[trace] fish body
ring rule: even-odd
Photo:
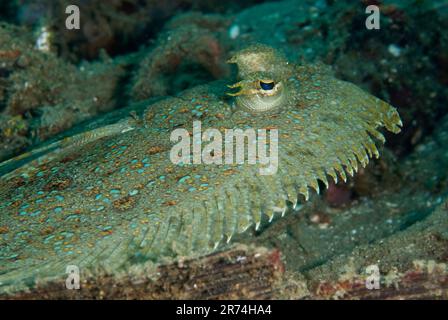
[[[28,287],[30,283],[64,274],[68,264],[90,270],[101,265],[116,271],[139,261],[157,260],[161,257],[208,253],[229,242],[232,236],[271,220],[276,215],[280,216],[296,205],[300,194],[307,199],[311,190],[319,192],[319,185],[328,186],[328,180],[345,180],[373,157],[379,157],[377,144],[386,141],[380,131],[384,128],[397,134],[402,122],[397,112],[392,106],[349,83],[335,79],[326,69],[318,66],[298,66],[289,62],[274,50],[263,46],[254,46],[237,53],[230,61],[238,64],[240,81],[231,88],[242,88],[231,98],[226,95],[225,86],[220,81],[188,90],[176,97],[166,98],[148,107],[142,121],[120,123],[99,134],[88,133],[85,139],[76,138],[71,146],[66,140],[61,148],[27,164],[0,178],[0,292],[11,292]],[[213,127],[225,136],[227,129],[277,130],[278,138],[266,142],[268,147],[273,143],[278,143],[278,167],[273,174],[260,175],[260,163],[185,163],[177,164],[172,162],[173,131],[180,129],[191,132],[198,121],[203,132]]]

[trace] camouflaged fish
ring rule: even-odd
[[[155,260],[163,256],[187,255],[193,252],[207,253],[228,242],[232,236],[285,213],[288,207],[294,207],[301,193],[307,200],[310,188],[319,191],[319,184],[328,186],[328,176],[335,181],[354,174],[360,165],[364,167],[372,157],[379,157],[376,142],[384,143],[386,138],[379,132],[383,127],[397,134],[402,124],[397,111],[391,106],[349,83],[335,79],[326,69],[318,66],[296,66],[270,47],[255,45],[236,53],[229,62],[237,64],[240,81],[229,87],[240,90],[226,95],[222,81],[188,90],[177,97],[167,98],[148,107],[143,120],[133,118],[69,138],[38,151],[49,151],[42,156],[3,176],[0,181],[0,292],[12,292],[31,285],[36,281],[65,274],[67,264],[86,269],[102,264],[112,270],[124,269],[134,261]],[[201,120],[202,130],[213,128],[223,131],[229,128],[278,129],[278,169],[274,175],[260,175],[259,164],[174,164],[170,159],[170,151],[173,146],[170,136],[174,129],[183,128],[190,131],[195,120]],[[27,154],[11,161],[27,158]]]

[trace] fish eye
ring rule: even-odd
[[[275,87],[273,86],[275,86],[274,81],[269,80],[267,81],[260,80],[259,82],[261,89],[266,90],[264,91],[271,90]]]

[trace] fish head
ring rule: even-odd
[[[234,93],[228,93],[228,95],[236,97],[236,105],[252,113],[277,112],[287,105],[289,100],[288,97],[295,91],[288,79],[295,73],[295,66],[289,63],[285,57],[279,52],[272,48],[264,45],[253,45],[234,54],[227,62],[236,64],[238,68],[238,78],[241,80],[227,87],[234,89],[239,88],[239,91]]]

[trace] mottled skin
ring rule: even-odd
[[[283,214],[288,206],[295,206],[299,192],[308,198],[308,187],[318,190],[317,178],[327,185],[327,176],[344,179],[356,171],[359,163],[365,167],[370,157],[378,155],[374,140],[385,141],[379,130],[383,127],[395,133],[399,132],[400,118],[394,108],[351,84],[337,80],[321,67],[293,65],[268,47],[253,46],[236,54],[230,61],[238,64],[241,90],[235,99],[226,96],[222,82],[194,88],[176,97],[168,98],[148,107],[144,119],[129,119],[105,129],[66,140],[45,156],[2,177],[0,181],[0,292],[12,292],[31,286],[33,281],[64,275],[67,265],[74,264],[83,269],[92,269],[100,265],[113,272],[128,268],[131,264],[149,259],[156,260],[163,256],[187,255],[193,252],[207,253],[249,227],[270,220],[276,212]],[[169,140],[173,128],[183,127],[192,132],[192,120],[202,120],[203,131],[207,128],[275,128],[279,130],[279,167],[276,174],[261,176],[257,165],[175,165],[170,161],[169,152],[174,143]],[[266,93],[259,91],[257,76],[280,85],[280,90]]]

